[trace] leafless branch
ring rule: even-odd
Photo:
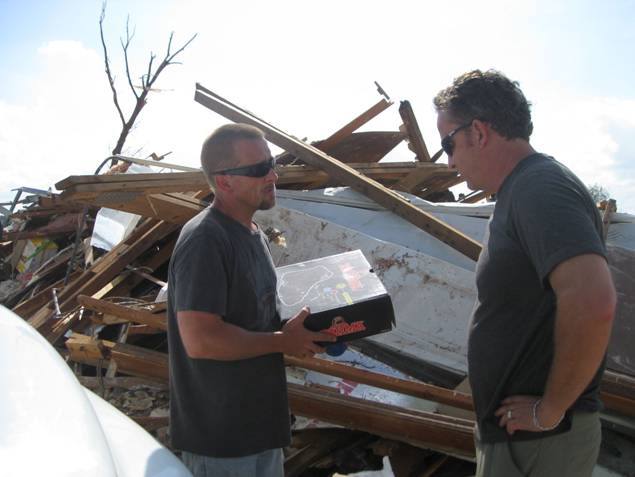
[[[134,96],[138,99],[138,95],[133,85],[130,73],[128,55],[128,48],[132,39],[133,39],[135,32],[134,30],[130,36],[129,27],[129,17],[127,17],[126,24],[126,39],[125,43],[121,38],[121,44],[123,49],[125,62],[126,73],[129,85],[132,91]]]
[[[153,66],[156,55],[151,52],[146,75],[141,75],[141,91],[138,95],[131,78],[128,51],[135,32],[130,33],[129,24],[129,17],[126,23],[126,36],[125,41],[121,38],[121,44],[124,54],[126,72],[128,83],[136,99],[134,108],[127,121],[125,119],[119,104],[116,91],[110,69],[106,46],[103,34],[103,23],[105,16],[105,11],[106,3],[102,3],[102,12],[100,18],[100,30],[106,65],[106,72],[113,94],[113,99],[122,123],[122,129],[116,145],[112,152],[113,156],[120,154],[123,150],[123,146],[127,137],[132,130],[137,118],[147,101],[147,97],[153,85],[163,70],[171,64],[180,64],[172,60],[179,54],[196,38],[197,34],[193,35],[184,45],[175,52],[171,54],[171,47],[174,34],[172,31],[169,38],[166,55],[153,73]],[[113,159],[113,165],[117,162]]]
[[[142,84],[144,87],[144,89],[149,88],[148,82],[151,76],[153,62],[156,57],[156,55],[155,54],[151,52],[150,59],[149,61],[147,74],[142,77]]]
[[[106,2],[104,1],[101,12],[99,22],[101,42],[103,47],[105,64],[105,70],[109,84],[113,94],[113,101],[123,126],[125,127],[126,122],[122,111],[118,101],[117,91],[116,90],[113,77],[111,73],[109,62],[108,54],[103,32],[103,22],[105,18],[105,14]]]

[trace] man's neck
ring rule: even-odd
[[[217,210],[241,224],[251,231],[255,229],[253,222],[253,216],[256,211],[246,210],[238,206],[238,204],[232,205],[228,204],[226,201],[220,200],[218,196],[216,196],[211,207]]]
[[[501,142],[496,155],[492,160],[492,182],[489,193],[494,193],[498,191],[505,180],[522,160],[531,155],[536,153],[530,143],[520,138],[515,140],[505,141]]]

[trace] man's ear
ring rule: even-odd
[[[475,119],[472,125],[475,135],[476,142],[479,148],[485,147],[488,143],[490,139],[491,132],[490,128],[488,124],[478,119]]]
[[[216,190],[218,190],[227,191],[231,189],[231,177],[227,175],[216,175],[213,179],[215,186]]]

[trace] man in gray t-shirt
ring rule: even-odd
[[[252,220],[254,212],[274,207],[277,176],[268,146],[261,131],[246,124],[225,125],[210,135],[202,147],[201,160],[203,170],[214,190],[214,203],[183,226],[169,265],[168,312],[168,331],[170,374],[170,429],[173,446],[183,451],[182,459],[196,477],[242,475],[283,476],[282,448],[290,442],[290,426],[283,353],[304,358],[324,350],[314,342],[335,341],[332,336],[307,330],[302,323],[309,313],[306,308],[282,326],[277,308],[276,276],[266,237]]]
[[[518,85],[498,72],[477,70],[462,75],[436,96],[434,102],[438,115],[437,125],[450,166],[457,169],[470,187],[496,195],[497,202],[488,227],[489,236],[476,266],[477,302],[471,321],[468,348],[468,367],[477,418],[476,440],[478,476],[507,477],[531,475],[567,477],[590,476],[597,458],[601,437],[598,411],[601,407],[598,391],[617,298],[606,261],[600,216],[586,188],[570,170],[550,157],[536,153],[529,142],[533,127],[528,103]]]

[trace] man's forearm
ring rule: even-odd
[[[197,359],[210,359],[224,361],[246,359],[277,352],[281,352],[283,348],[282,342],[283,338],[282,334],[278,332],[256,332],[247,330],[226,322],[222,322],[215,325],[212,333],[206,333],[199,336],[196,347],[190,353],[190,357]]]
[[[600,307],[585,307],[584,301],[573,295],[560,297],[558,301],[554,337],[554,358],[541,404],[543,414],[548,421],[556,420],[574,403],[591,381],[600,366],[608,344],[612,323],[612,313],[610,304],[604,309]]]

